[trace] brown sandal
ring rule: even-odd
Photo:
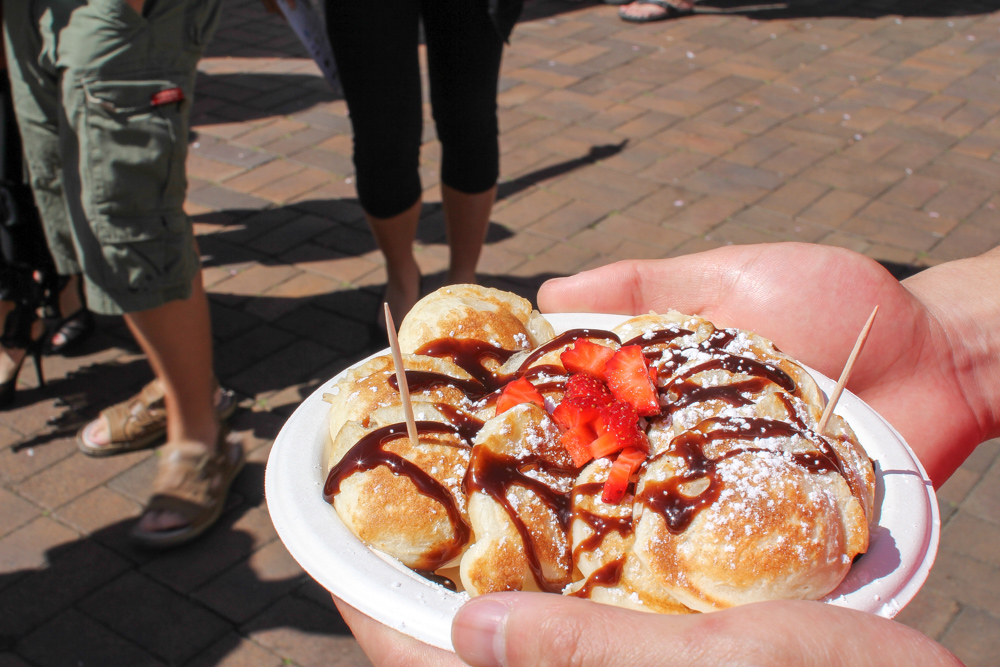
[[[230,434],[227,427],[221,426],[215,450],[207,451],[202,443],[183,441],[170,443],[164,448],[154,485],[154,493],[142,514],[157,512],[168,512],[178,514],[187,520],[186,526],[159,531],[141,531],[136,524],[131,533],[133,539],[143,547],[162,549],[174,547],[198,537],[217,521],[222,513],[230,486],[245,463],[245,457],[241,443]]]
[[[153,445],[165,437],[167,420],[163,387],[159,379],[154,379],[142,388],[139,393],[124,401],[103,410],[98,418],[85,425],[77,434],[77,445],[82,452],[90,456],[103,457],[144,449]],[[217,414],[220,421],[228,419],[236,409],[235,396],[231,390],[220,389],[216,405]],[[92,429],[103,420],[107,423],[110,435],[110,442],[103,444],[96,443],[91,436]]]

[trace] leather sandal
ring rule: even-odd
[[[157,549],[172,548],[192,540],[202,534],[215,523],[222,514],[230,486],[245,463],[245,457],[241,443],[222,425],[215,448],[208,452],[202,443],[187,441],[171,442],[164,448],[153,487],[154,493],[143,512],[167,512],[181,515],[187,522],[184,526],[157,531],[141,531],[137,523],[130,535],[139,546]]]
[[[82,452],[90,456],[103,457],[145,449],[155,444],[166,436],[167,418],[163,386],[158,379],[154,379],[142,388],[139,393],[102,411],[98,418],[85,425],[77,434],[77,445]],[[236,408],[237,401],[232,391],[220,388],[217,395],[216,410],[220,423],[232,415]],[[92,429],[102,421],[106,422],[111,440],[106,444],[96,443],[92,437]]]

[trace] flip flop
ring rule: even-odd
[[[153,486],[154,493],[143,512],[170,512],[181,516],[188,522],[183,526],[166,530],[148,531],[140,530],[137,523],[131,532],[132,539],[140,546],[153,549],[172,548],[188,542],[201,535],[219,519],[223,511],[230,486],[244,465],[245,457],[241,443],[231,435],[227,427],[223,425],[220,430],[215,449],[207,452],[201,443],[181,441],[168,444],[164,450]]]
[[[643,4],[654,5],[665,10],[663,14],[657,14],[650,16],[633,16],[623,13],[619,9],[619,15],[620,19],[627,22],[640,23],[646,23],[672,19],[693,14],[695,9],[691,7],[685,9],[679,8],[666,0],[636,0],[638,4]]]

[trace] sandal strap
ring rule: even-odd
[[[166,447],[154,483],[154,493],[145,511],[167,511],[179,513],[193,526],[211,516],[219,504],[224,502],[231,482],[242,466],[243,456],[241,445],[230,438],[228,428],[221,427],[216,447],[208,452],[202,443],[183,441],[171,443]]]
[[[155,379],[143,387],[141,391],[130,399],[107,408],[99,414],[107,423],[112,442],[125,442],[140,439],[152,433],[166,431],[166,408],[163,387],[159,380]]]

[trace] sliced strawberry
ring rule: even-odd
[[[632,475],[646,459],[646,453],[634,448],[628,448],[621,451],[612,467],[607,480],[604,485],[602,495],[602,502],[609,504],[618,504],[622,499],[627,491],[629,479]]]
[[[496,404],[496,415],[501,414],[507,410],[519,404],[529,402],[534,403],[544,409],[545,405],[544,398],[537,390],[531,382],[524,378],[520,378],[507,384],[498,398]]]
[[[589,444],[589,451],[593,458],[602,458],[623,450],[623,445],[615,435],[611,433],[606,433],[599,436]]]
[[[573,346],[568,348],[561,353],[560,359],[565,369],[571,373],[586,373],[596,378],[603,377],[604,366],[615,353],[614,349],[588,341],[583,338],[575,342]]]
[[[610,448],[611,452],[631,447],[646,451],[650,450],[646,435],[638,428],[638,415],[635,407],[628,403],[621,401],[615,401],[609,405],[602,407],[600,415],[595,424],[599,436],[611,435],[615,440],[616,448]],[[602,448],[612,446],[603,444]],[[593,443],[590,450],[594,451]]]
[[[651,416],[661,413],[655,384],[651,381],[648,367],[639,345],[629,345],[618,350],[606,364],[604,371],[607,384],[615,398],[633,405],[641,416]]]
[[[581,467],[593,458],[589,445],[596,437],[596,435],[591,427],[586,425],[581,425],[568,430],[561,436],[560,441],[569,453],[576,467]]]
[[[566,383],[564,398],[569,399],[586,397],[600,401],[602,403],[609,403],[612,399],[611,393],[603,382],[599,379],[586,373],[573,373],[569,378]]]
[[[565,399],[553,410],[552,416],[558,425],[565,429],[570,429],[582,425],[593,424],[600,416],[603,403],[589,397],[580,397]]]

